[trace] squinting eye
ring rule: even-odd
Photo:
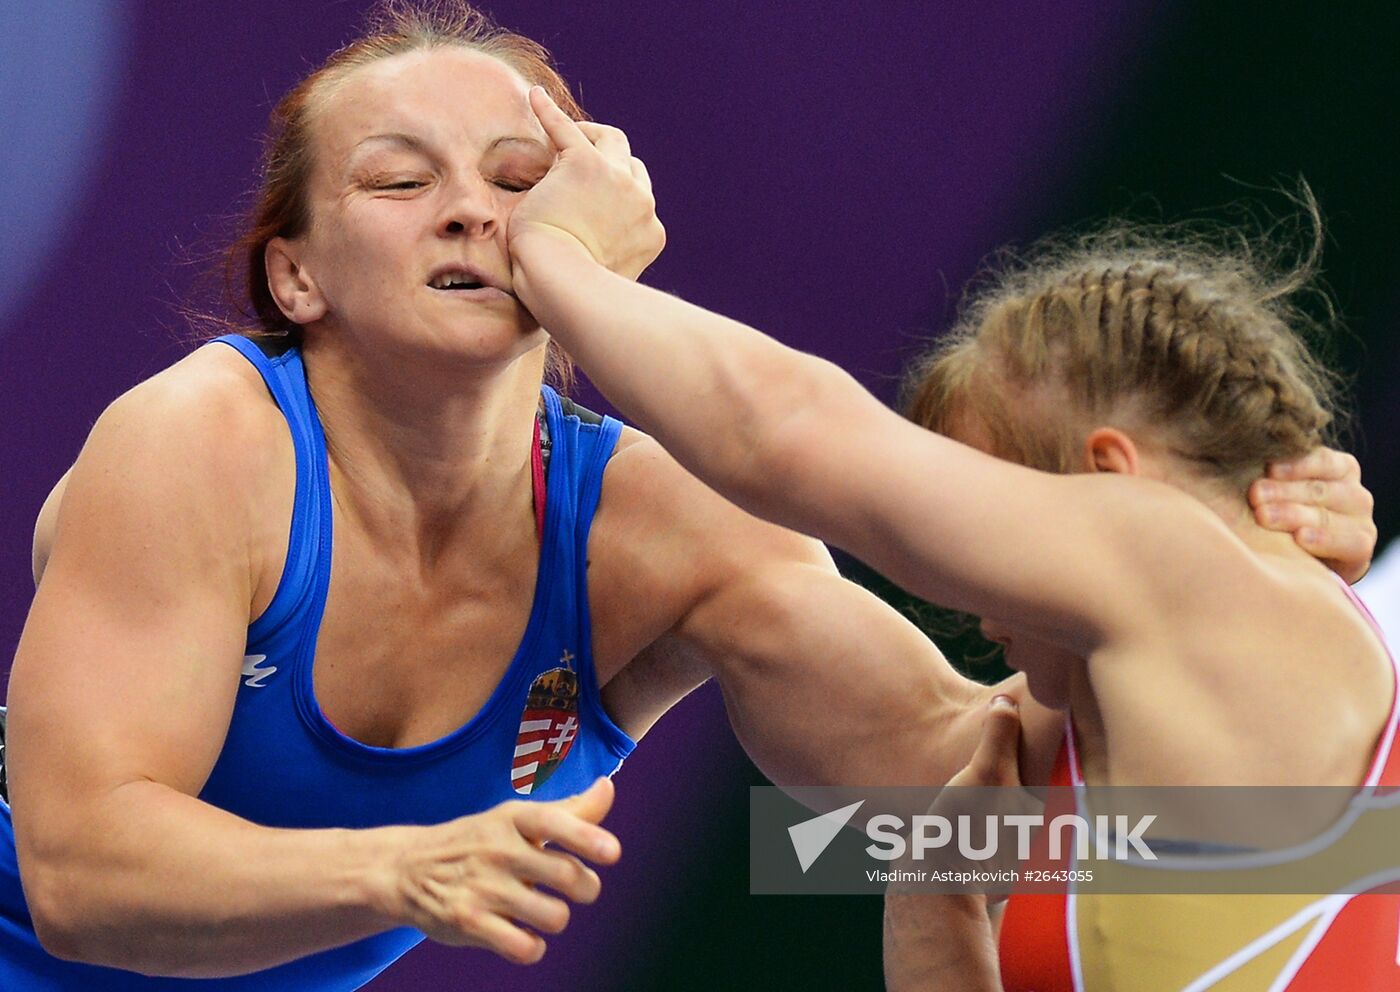
[[[533,187],[534,182],[524,182],[508,179],[495,179],[492,184],[506,191],[516,193],[526,192]]]
[[[382,190],[396,190],[400,191],[409,190],[420,188],[426,185],[424,182],[416,180],[405,180],[397,182],[384,184],[375,187]]]

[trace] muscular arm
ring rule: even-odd
[[[414,926],[440,942],[485,947],[515,962],[535,961],[545,948],[540,933],[558,933],[568,922],[569,907],[542,887],[581,903],[597,898],[600,879],[573,855],[608,864],[618,857],[617,841],[597,826],[612,802],[610,783],[552,803],[508,803],[442,824],[362,830],[280,830],[256,825],[196,799],[221,749],[234,703],[255,579],[249,492],[258,488],[270,442],[266,425],[250,421],[259,399],[271,406],[258,381],[242,391],[216,368],[222,348],[185,360],[202,371],[169,371],[120,400],[100,419],[63,492],[51,498],[36,533],[36,570],[43,574],[12,673],[7,754],[17,852],[35,931],[47,950],[60,957],[160,975],[214,977],[255,971],[399,926]]]
[[[951,992],[990,992],[1001,989],[997,949],[1003,903],[988,907],[988,898],[980,893],[934,894],[893,886],[886,892],[883,945],[887,992],[924,992],[935,989]],[[958,787],[1018,787],[1017,747],[1020,730],[1017,712],[999,702],[985,711],[982,729],[974,755],[949,784]],[[947,814],[936,800],[930,812]]]
[[[725,496],[761,517],[829,541],[855,554],[907,589],[925,598],[981,615],[1045,623],[1044,636],[1087,653],[1088,624],[1110,625],[1140,604],[1137,572],[1125,566],[1122,550],[1138,548],[1144,503],[1139,493],[1096,478],[1052,476],[1002,462],[901,420],[832,363],[796,351],[735,322],[614,275],[562,241],[540,237],[519,248],[529,306],[610,398],[645,427],[681,462]],[[647,354],[649,374],[638,374],[638,354]]]
[[[737,736],[764,773],[782,785],[922,785],[944,782],[968,760],[980,728],[982,706],[995,691],[958,675],[926,637],[896,611],[863,588],[840,577],[821,543],[752,518],[723,500],[680,467],[650,439],[642,439],[616,457],[595,526],[595,568],[614,568],[607,562],[622,560],[621,575],[599,574],[589,584],[604,598],[630,583],[677,599],[670,609],[680,619],[652,637],[652,646],[603,690],[611,710],[635,734],[696,682],[715,676]],[[1024,699],[1027,732],[1024,774],[1029,782],[1048,777],[1062,729],[1062,718],[1030,701],[1019,677],[998,690]],[[608,632],[600,628],[594,635],[602,654],[613,653]],[[621,536],[634,552],[612,546]]]
[[[303,832],[265,830],[195,800],[222,744],[238,680],[252,581],[241,500],[237,415],[225,420],[219,403],[194,403],[182,386],[158,380],[121,399],[100,419],[66,486],[48,552],[35,555],[45,572],[19,646],[11,681],[7,757],[17,844],[25,889],[40,938],[60,956],[167,974],[222,974],[250,970],[387,928],[368,906],[374,838],[341,831]],[[207,444],[216,429],[233,438],[228,445]]]
[[[610,399],[716,490],[761,517],[823,538],[859,556],[909,590],[933,601],[1004,620],[1083,655],[1131,630],[1138,640],[1146,603],[1159,602],[1164,616],[1180,606],[1180,592],[1204,566],[1216,570],[1225,543],[1221,525],[1180,493],[1139,480],[1055,476],[1000,462],[901,420],[832,363],[797,352],[743,325],[619,277],[592,261],[603,249],[644,235],[616,222],[614,205],[649,199],[601,143],[596,147],[537,90],[531,104],[560,152],[557,164],[514,213],[510,231],[515,290]]]

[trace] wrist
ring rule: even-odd
[[[409,833],[413,828],[397,826],[365,829],[349,829],[340,831],[349,852],[348,860],[352,867],[347,891],[349,903],[357,909],[367,912],[374,921],[386,929],[409,925],[405,904],[404,887],[401,883],[405,854],[412,844]]]
[[[573,274],[604,268],[583,243],[563,229],[542,226],[532,226],[518,233],[512,232],[509,244],[513,292],[526,308],[534,312],[538,289],[548,280],[569,282]]]
[[[568,262],[585,262],[598,264],[586,245],[573,235],[561,228],[545,225],[532,224],[519,231],[512,231],[509,240],[509,252],[513,267],[517,270],[523,269],[528,273],[547,265],[556,265]]]
[[[981,893],[960,893],[938,894],[912,890],[898,891],[892,887],[885,894],[885,912],[886,926],[896,931],[914,934],[926,934],[929,930],[954,924],[979,929],[984,925],[990,927],[990,907],[988,897]]]
[[[922,992],[935,988],[949,992],[990,992],[1001,988],[995,935],[986,909],[987,897],[977,894],[940,895],[916,892],[886,892],[883,943],[884,966],[887,992]]]

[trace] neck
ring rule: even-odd
[[[371,540],[430,561],[465,539],[476,546],[494,539],[504,540],[517,529],[500,525],[517,517],[532,519],[531,450],[545,350],[539,347],[502,365],[470,368],[410,367],[400,361],[368,358],[312,337],[304,349],[308,382],[325,430],[334,493],[341,513],[357,522]]]
[[[1298,546],[1291,533],[1269,530],[1258,523],[1245,495],[1232,486],[1224,485],[1215,479],[1187,478],[1169,478],[1168,481],[1192,495],[1212,510],[1251,551],[1275,559],[1292,559],[1317,563],[1312,555]]]

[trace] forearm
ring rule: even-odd
[[[87,808],[82,831],[61,845],[42,841],[23,848],[25,885],[41,940],[57,956],[152,974],[188,977],[216,977],[255,971],[390,929],[394,924],[385,912],[395,830],[283,830],[257,826],[155,782],[132,782]]]
[[[847,785],[928,787],[942,785],[968,761],[981,728],[981,712],[993,691],[959,676],[927,638],[888,604],[833,572],[811,566],[777,564],[732,583],[697,606],[681,629],[681,635],[701,649],[720,685],[733,728],[751,758],[775,783],[786,786]],[[811,714],[822,713],[824,738],[834,746],[812,747]]]
[[[576,360],[605,396],[707,483],[732,500],[749,507],[764,499],[786,456],[781,440],[787,418],[816,402],[834,378],[846,376],[829,363],[787,347],[742,324],[609,272],[576,247],[555,236],[537,235],[511,249],[517,262],[516,290],[527,307]],[[783,506],[763,506],[763,516],[788,524]]]
[[[939,895],[890,892],[886,897],[884,928],[884,963],[887,992],[998,992],[1001,988],[994,932],[983,895]]]
[[[1146,559],[1156,575],[1158,544],[1182,545],[1179,536],[1150,545],[1142,533],[1143,520],[1158,521],[1136,489],[1161,485],[1137,478],[1106,486],[1100,477],[1055,475],[1016,466],[904,421],[834,364],[787,347],[741,324],[622,278],[604,269],[562,235],[539,233],[512,247],[520,296],[608,398],[651,433],[682,465],[719,493],[756,516],[822,539],[861,558],[883,574],[923,598],[980,615],[1019,615],[1034,611],[1045,620],[1043,638],[1078,651],[1103,639],[1105,627],[1137,624],[1141,595],[1132,585]]]

